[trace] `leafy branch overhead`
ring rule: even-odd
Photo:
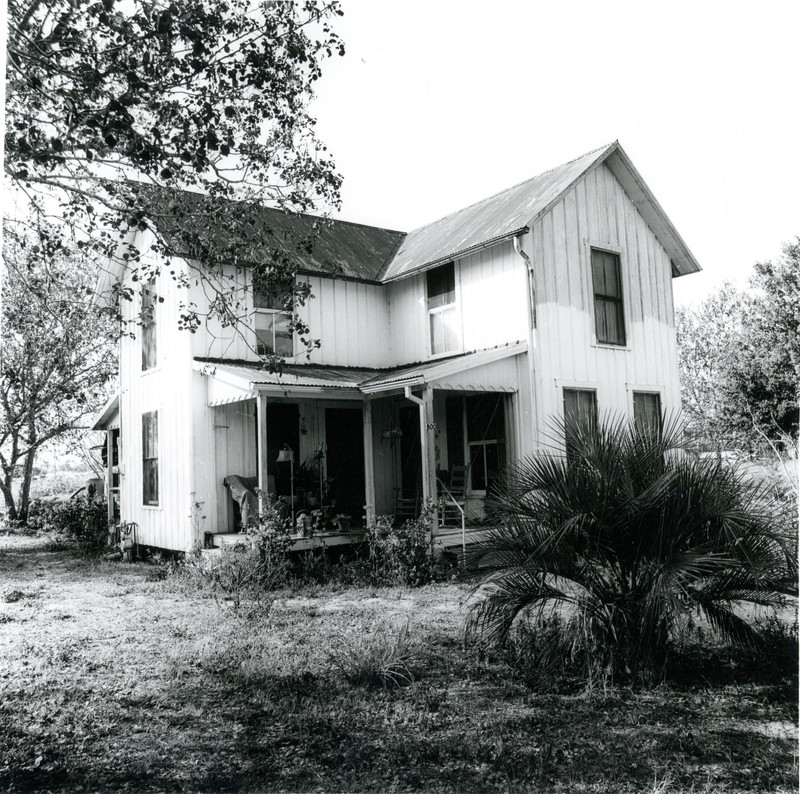
[[[240,314],[220,271],[221,263],[256,268],[285,285],[293,281],[293,262],[286,250],[311,246],[314,237],[252,247],[253,229],[262,229],[258,211],[266,205],[293,213],[338,206],[341,178],[323,143],[317,138],[308,105],[324,59],[345,50],[329,21],[341,13],[338,3],[315,0],[296,2],[184,0],[180,3],[102,0],[12,1],[9,5],[7,93],[6,173],[42,214],[57,214],[84,245],[121,258],[135,270],[142,255],[131,245],[119,247],[129,231],[153,231],[156,249],[164,262],[172,251],[160,231],[165,227],[209,230],[202,241],[194,241],[192,279],[205,282],[221,300],[211,312]],[[205,319],[195,307],[187,307],[186,325],[193,328]],[[187,202],[178,190],[196,191]]]

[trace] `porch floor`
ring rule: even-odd
[[[289,551],[303,551],[316,548],[355,544],[363,541],[364,530],[355,530],[347,532],[334,532],[318,534],[312,537],[298,536],[293,541]],[[245,533],[216,533],[211,536],[211,544],[213,548],[222,548],[228,546],[247,545],[251,542]]]

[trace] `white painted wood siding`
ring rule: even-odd
[[[544,431],[547,416],[563,414],[563,389],[573,387],[596,388],[598,411],[633,415],[633,390],[659,391],[663,410],[676,413],[680,407],[677,354],[673,311],[671,265],[669,258],[608,167],[602,164],[577,184],[536,224],[524,243],[534,262],[538,322],[536,348],[537,426]],[[627,345],[618,347],[596,343],[590,252],[593,245],[620,253]]]
[[[509,242],[500,244],[455,261],[456,297],[462,344],[458,352],[478,350],[518,341],[525,341],[527,332],[527,281],[525,264]],[[398,364],[427,360],[431,358],[426,293],[426,276],[422,274],[387,285],[392,358]]]
[[[175,550],[186,550],[191,544],[191,512],[193,436],[191,407],[192,399],[191,343],[190,334],[178,331],[178,305],[185,293],[165,271],[156,281],[157,294],[164,299],[155,307],[157,359],[156,367],[143,372],[141,365],[141,327],[130,325],[135,338],[125,337],[120,342],[120,410],[123,471],[120,488],[122,520],[138,524],[137,539],[140,543]],[[144,506],[143,501],[142,414],[150,411],[158,411],[158,506]],[[161,260],[149,254],[151,239],[146,235],[139,235],[135,243],[143,255],[143,261],[159,266]],[[139,295],[131,302],[123,301],[121,307],[127,320],[134,318],[141,312]]]

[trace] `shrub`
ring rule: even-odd
[[[108,542],[108,501],[91,491],[87,493],[82,493],[64,501],[52,502],[37,502],[32,505],[27,525],[38,530],[58,533],[78,540],[85,551],[96,553],[104,549]]]
[[[429,583],[433,576],[433,561],[430,544],[429,534],[433,513],[431,505],[426,505],[417,519],[407,521],[399,527],[394,527],[391,516],[378,516],[372,525],[368,527],[366,533],[373,584],[380,585],[390,585],[403,584],[417,586]]]
[[[351,633],[343,633],[335,640],[329,655],[331,662],[351,684],[375,688],[389,689],[413,682],[414,678],[409,666],[413,659],[412,645],[408,623],[398,629],[381,622],[370,634],[361,628]]]
[[[797,594],[796,542],[785,520],[785,508],[765,485],[751,481],[736,468],[715,460],[697,460],[673,452],[680,442],[677,425],[667,423],[660,435],[639,430],[622,421],[607,418],[599,423],[558,427],[561,439],[567,431],[572,443],[569,458],[559,454],[542,454],[525,460],[509,471],[495,496],[492,508],[503,524],[487,532],[467,562],[472,575],[486,588],[472,615],[473,625],[489,642],[504,643],[517,617],[538,608],[559,607],[581,617],[588,644],[611,654],[613,674],[619,678],[661,675],[675,626],[689,613],[699,613],[729,642],[744,644],[756,642],[756,631],[734,610],[737,604],[781,605],[785,594]]]

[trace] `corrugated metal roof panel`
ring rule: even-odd
[[[394,258],[381,275],[383,281],[393,280],[446,259],[450,259],[489,242],[502,239],[522,229],[537,215],[551,204],[577,179],[618,144],[609,144],[556,168],[534,177],[432,223],[410,232],[403,241]]]
[[[375,281],[393,257],[406,233],[343,221],[232,202],[222,204],[206,196],[191,192],[149,188],[155,198],[157,209],[152,215],[153,221],[174,253],[190,258],[208,239],[213,237],[213,250],[224,251],[229,235],[231,247],[235,244],[246,262],[269,262],[275,257],[287,256],[298,271]],[[252,224],[226,222],[226,216],[241,218],[243,212],[252,212]],[[241,249],[239,241],[241,234],[249,238]]]
[[[196,368],[232,377],[250,384],[256,389],[259,385],[302,386],[317,388],[332,388],[355,389],[363,382],[382,374],[383,370],[342,367],[307,365],[285,365],[281,373],[271,373],[266,370],[253,365],[196,359]]]

